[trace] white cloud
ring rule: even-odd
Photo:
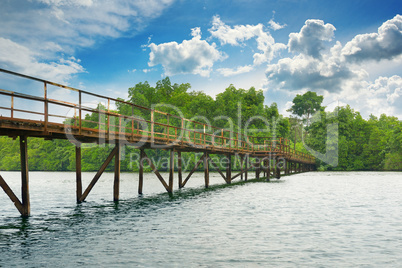
[[[385,59],[392,59],[401,55],[402,55],[402,16],[397,14],[394,18],[383,23],[381,27],[380,26],[377,33],[368,33],[355,36],[351,41],[346,44],[342,51],[343,56],[349,61],[357,62],[358,63],[367,60],[374,60],[379,61]]]
[[[367,73],[362,70],[352,69],[348,65],[341,61],[340,53],[341,45],[339,42],[330,50],[330,53],[323,55],[321,59],[314,58],[304,54],[300,54],[291,58],[285,58],[281,59],[275,64],[268,65],[266,72],[268,81],[268,85],[274,88],[289,90],[293,91],[306,90],[321,91],[338,92],[342,90],[346,81],[353,81],[367,78]]]
[[[0,37],[0,61],[7,67],[12,67],[9,69],[16,69],[25,74],[39,77],[51,80],[55,80],[62,83],[67,83],[67,80],[74,74],[84,72],[84,68],[79,64],[80,60],[73,57],[67,59],[61,58],[57,61],[47,63],[40,61],[40,56],[27,48],[12,41],[11,40]]]
[[[268,22],[269,24],[271,29],[273,29],[275,31],[285,28],[288,25],[284,24],[282,25],[276,22],[272,19]]]
[[[397,102],[396,101],[402,97],[402,78],[399,76],[395,75],[391,77],[379,77],[379,78],[375,80],[375,82],[370,84],[367,89],[371,96],[381,96],[386,97],[386,99],[389,104],[393,104]],[[402,103],[402,102],[399,102],[399,104]]]
[[[222,45],[227,44],[231,45],[236,46],[244,45],[244,42],[253,38],[255,38],[257,42],[257,49],[262,52],[253,54],[254,61],[254,65],[259,65],[265,62],[269,62],[277,55],[279,51],[286,48],[286,44],[276,43],[274,39],[269,32],[265,31],[263,24],[251,25],[236,25],[233,27],[231,27],[222,22],[219,16],[213,16],[212,26],[209,30],[212,37],[219,39]]]
[[[93,2],[92,0],[38,0],[38,1],[49,5],[60,6],[79,6],[77,7],[84,6],[90,6],[94,3]]]
[[[245,65],[247,66],[240,66],[234,69],[228,68],[222,68],[216,70],[221,74],[226,77],[228,76],[239,75],[237,74],[247,73],[253,70],[253,67],[249,65]]]
[[[331,41],[334,35],[335,27],[331,24],[327,23],[326,25],[322,20],[311,20],[307,20],[299,33],[290,33],[289,38],[288,46],[290,52],[297,52],[314,57],[320,59],[321,57],[321,52],[325,47],[323,43],[325,41]]]
[[[148,66],[154,66],[160,64],[164,67],[165,73],[167,75],[183,74],[188,73],[197,74],[203,76],[209,76],[214,63],[219,60],[223,60],[225,57],[222,53],[217,50],[215,43],[210,44],[204,40],[201,40],[201,32],[199,28],[194,28],[192,31],[193,38],[190,40],[185,40],[181,43],[173,42],[164,43],[157,45],[152,42],[149,46],[151,50]]]
[[[257,36],[263,32],[263,24],[253,25],[237,25],[232,28],[221,21],[220,16],[213,16],[212,26],[209,30],[212,36],[220,40],[221,44],[228,44],[236,46],[240,45],[241,42],[245,41]],[[271,41],[273,42],[273,37]]]
[[[76,62],[69,62],[64,59],[67,55],[74,55],[76,48],[89,47],[106,38],[116,38],[127,35],[131,36],[136,34],[144,28],[150,20],[160,15],[174,0],[160,0],[138,1],[116,0],[117,1],[99,0],[15,0],[2,2],[2,13],[0,17],[0,36],[4,39],[0,46],[0,51],[7,51],[5,46],[12,44],[12,51],[19,50],[22,54],[17,57],[23,60],[29,57],[29,69],[17,62],[9,56],[3,54],[0,63],[3,64],[7,63],[9,67],[16,71],[34,73],[42,77],[46,75],[48,80],[65,81],[73,74],[84,70],[78,67]],[[53,72],[41,73],[47,68],[53,68],[59,65],[60,72]],[[54,77],[49,76],[55,73]]]
[[[268,89],[280,90],[284,92],[303,92],[309,90],[324,94],[327,101],[339,101],[350,104],[366,117],[371,114],[378,115],[382,113],[402,117],[402,106],[398,105],[402,102],[402,79],[399,75],[381,76],[373,81],[369,80],[370,75],[366,70],[367,65],[361,65],[366,60],[372,60],[393,59],[394,67],[402,53],[402,16],[398,15],[392,19],[386,22],[378,29],[378,33],[359,35],[355,37],[343,47],[339,41],[329,49],[324,43],[332,40],[335,27],[320,20],[307,20],[299,33],[290,33],[289,38],[289,50],[298,54],[290,58],[282,58],[275,64],[269,64],[266,69],[267,85]]]
[[[148,68],[150,69],[143,69],[142,71],[143,73],[147,73],[157,70],[153,68]]]

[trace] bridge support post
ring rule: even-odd
[[[255,169],[256,173],[256,179],[259,179],[260,177],[260,171],[261,165],[260,158],[257,157],[256,160],[256,171]]]
[[[286,160],[285,163],[285,175],[288,175],[289,173],[289,161]]]
[[[279,164],[279,160],[277,156],[275,159],[275,175],[276,179],[280,179],[281,171]]]
[[[209,163],[208,159],[209,157],[207,152],[204,152],[203,161],[204,159],[204,171],[205,187],[208,188],[209,186]]]
[[[246,155],[245,156],[245,171],[246,169],[245,174],[245,181],[249,180],[248,179],[248,170],[249,158],[249,154],[248,154]]]
[[[270,181],[271,169],[271,160],[269,157],[267,160],[267,181]]]
[[[27,142],[27,137],[25,136],[20,136],[20,142],[21,172],[22,186],[21,184],[22,193],[21,198],[22,196],[22,208],[23,206],[22,213],[21,213],[23,217],[27,217],[30,216],[30,208],[29,187],[29,177],[28,172],[29,174],[28,163]]]
[[[266,157],[264,162],[266,175],[266,178],[269,179],[270,175],[270,162],[269,157]]]
[[[232,167],[231,156],[229,153],[227,156],[228,161],[227,166],[227,170],[226,175],[227,181],[226,179],[227,184],[231,184],[232,177],[231,175]]]
[[[179,151],[177,152],[178,158],[178,184],[179,188],[182,188],[182,163],[181,152]]]
[[[243,179],[243,169],[244,159],[244,155],[240,155],[240,169],[241,173],[240,178],[241,182]]]
[[[139,168],[139,179],[138,190],[138,194],[142,195],[143,193],[143,164],[145,159],[144,149],[140,149],[140,153]]]
[[[171,193],[173,192],[173,188],[174,172],[174,151],[172,150],[170,150],[170,154],[169,169],[169,191],[167,192]]]
[[[82,181],[81,162],[81,145],[77,144],[75,148],[76,152],[76,196],[77,204],[78,202],[79,204],[82,193]]]
[[[120,160],[121,148],[119,143],[117,143],[116,146],[117,149],[114,158],[115,158],[114,175],[114,192],[113,197],[114,195],[114,201],[118,201],[119,199],[120,178],[120,169],[121,165],[120,164]]]

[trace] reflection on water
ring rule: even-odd
[[[113,174],[105,174],[88,197],[87,202],[75,204],[75,188],[74,173],[53,173],[31,172],[31,201],[32,217],[23,219],[4,193],[0,195],[0,267],[21,266],[25,267],[72,266],[110,266],[175,267],[190,266],[213,267],[278,266],[285,267],[304,266],[369,267],[398,266],[402,260],[399,253],[402,243],[402,216],[400,191],[402,184],[401,173],[376,173],[354,172],[322,173],[318,172],[299,174],[268,183],[259,182],[226,186],[219,174],[211,174],[211,188],[203,189],[203,174],[197,174],[189,182],[187,188],[175,191],[173,195],[167,194],[156,177],[148,173],[145,179],[143,196],[136,195],[137,180],[134,174],[122,174],[120,202],[112,202]],[[19,173],[1,172],[3,176],[13,189],[19,189]],[[93,174],[84,174],[85,184],[89,183]]]

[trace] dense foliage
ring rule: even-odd
[[[336,108],[334,112],[321,112],[321,120],[313,123],[306,129],[307,134],[305,140],[307,145],[324,154],[327,144],[326,140],[327,134],[327,126],[332,123],[338,125],[339,134],[338,139],[338,145],[339,155],[338,166],[334,168],[326,165],[321,162],[321,169],[344,170],[402,170],[402,122],[395,117],[382,115],[378,118],[372,115],[368,120],[363,119],[359,112],[353,110],[350,106]]]
[[[344,107],[338,107],[335,111],[327,112],[321,107],[322,97],[311,93],[297,96],[293,102],[292,111],[297,117],[286,118],[278,114],[277,104],[273,102],[270,106],[264,105],[265,99],[262,91],[251,88],[247,90],[237,89],[232,85],[227,88],[214,99],[202,92],[190,91],[190,84],[171,84],[169,77],[157,82],[156,87],[149,86],[148,82],[137,84],[128,90],[128,101],[144,107],[150,108],[154,104],[170,104],[166,106],[156,106],[157,109],[198,121],[206,122],[218,127],[226,128],[233,127],[236,132],[247,126],[249,130],[260,129],[251,134],[257,136],[270,136],[274,135],[287,138],[292,141],[297,140],[296,144],[291,143],[296,149],[305,151],[304,144],[317,151],[323,153],[334,144],[338,144],[339,156],[337,167],[332,167],[318,160],[319,169],[352,170],[402,170],[402,122],[394,117],[383,115],[379,118],[372,116],[367,120],[363,119],[360,114],[348,106]],[[68,140],[54,140],[50,141],[38,138],[28,138],[29,170],[67,171],[75,170],[75,147]],[[19,140],[6,137],[0,137],[0,170],[20,170],[19,151]],[[106,145],[85,144],[82,151],[82,171],[96,171],[107,157],[113,146]],[[138,170],[138,164],[139,150],[129,146],[124,146],[121,164],[121,171]],[[163,150],[146,150],[149,157],[159,163],[158,168],[164,170],[167,166],[168,152]],[[183,165],[189,169],[193,167],[200,156],[192,153],[182,153]],[[332,123],[337,123],[339,131],[339,136],[336,140],[326,141],[328,126]],[[96,123],[88,121],[99,121],[99,115],[95,113],[84,116],[88,122],[83,122],[84,127],[97,127]],[[118,103],[116,113],[131,115],[133,110],[127,105]],[[320,116],[319,120],[310,116],[316,111]],[[137,115],[147,118],[146,114],[136,111]],[[114,160],[107,169],[112,171]],[[303,99],[309,104],[307,108],[303,103]],[[98,109],[106,110],[99,103]],[[300,117],[308,120],[306,121],[297,119]]]
[[[258,131],[250,131],[250,135],[259,136],[270,136],[275,135],[285,137],[289,135],[289,120],[279,115],[276,102],[269,106],[264,105],[265,98],[262,91],[252,88],[248,90],[238,89],[231,85],[223,92],[217,95],[215,100],[211,97],[202,92],[190,91],[190,84],[171,84],[169,77],[157,82],[156,87],[152,87],[146,82],[137,84],[128,90],[128,101],[144,107],[150,108],[155,104],[169,104],[165,106],[159,105],[153,108],[200,122],[207,123],[217,127],[230,128],[236,131],[246,126],[251,130],[260,130]],[[38,138],[28,138],[29,166],[30,170],[41,170],[64,171],[75,169],[75,147],[67,141],[63,140],[46,141]],[[20,169],[19,152],[19,139],[13,140],[7,137],[0,137],[0,170],[16,170]],[[100,166],[107,157],[113,146],[104,145],[85,144],[82,151],[82,171],[89,171],[98,170]],[[125,146],[121,164],[121,171],[138,170],[137,160],[139,156],[139,150],[129,146]],[[87,114],[81,126],[91,128],[99,127],[98,121],[105,122],[100,127],[105,127],[107,120],[104,114],[93,113]],[[162,170],[167,168],[168,152],[163,150],[145,150],[149,157],[159,163],[158,167]],[[183,165],[190,169],[194,166],[200,156],[192,153],[182,153]],[[128,115],[132,115],[132,110],[130,106],[123,103],[117,103],[117,113]],[[134,114],[148,120],[150,115],[135,109]],[[100,103],[97,108],[102,110],[107,108]],[[113,170],[113,162],[108,166],[108,170]],[[68,123],[71,124],[76,120],[70,119]],[[261,119],[266,118],[270,120]]]

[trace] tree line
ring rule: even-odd
[[[250,89],[238,89],[231,85],[214,98],[200,91],[191,91],[191,84],[172,84],[168,76],[156,83],[154,88],[148,82],[140,83],[128,89],[128,97],[125,101],[149,108],[156,103],[172,105],[157,107],[163,111],[174,113],[178,111],[168,108],[172,106],[177,107],[185,118],[197,120],[203,118],[215,126],[225,128],[233,127],[235,131],[240,131],[246,124],[250,130],[260,130],[252,134],[258,136],[275,136],[289,139],[292,147],[307,152],[304,145],[324,154],[328,148],[327,133],[329,124],[337,122],[339,133],[337,143],[339,155],[338,164],[335,168],[319,160],[318,168],[322,170],[402,170],[402,122],[395,117],[384,115],[378,117],[372,116],[367,120],[349,106],[343,107],[338,107],[333,111],[325,111],[325,107],[321,106],[323,97],[311,92],[296,96],[293,101],[293,105],[290,111],[294,116],[285,117],[279,114],[277,105],[274,101],[270,106],[264,105],[265,98],[262,90]],[[68,140],[46,140],[39,138],[29,138],[28,143],[29,170],[54,171],[75,171],[75,148]],[[0,137],[0,170],[20,170],[19,151],[19,140],[7,137]],[[106,145],[86,144],[82,150],[82,171],[97,171],[113,147]],[[138,171],[138,166],[132,162],[138,158],[139,150],[126,145],[121,163],[121,171]],[[147,150],[148,157],[156,159],[167,158],[169,152],[162,150]],[[84,127],[98,127],[89,121],[99,121],[97,112],[85,115]],[[198,159],[191,153],[183,153],[182,156],[188,168],[192,168]],[[131,108],[127,105],[117,103],[117,113],[131,115]],[[113,160],[107,169],[113,171]],[[222,116],[231,118],[231,122],[222,119]],[[166,166],[163,160],[160,164],[162,169]],[[314,119],[319,114],[319,120]],[[145,118],[144,114],[137,114]]]

